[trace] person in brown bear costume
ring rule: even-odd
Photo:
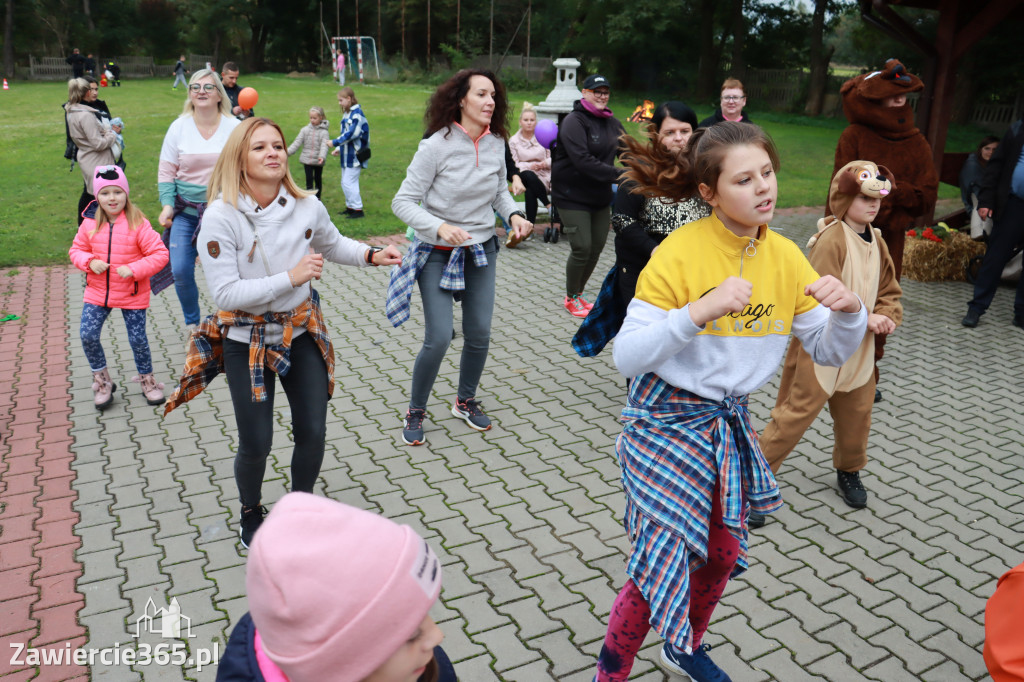
[[[923,90],[924,85],[919,78],[907,72],[904,66],[896,59],[889,59],[882,70],[860,75],[844,83],[840,90],[844,112],[850,124],[841,134],[835,153],[833,176],[849,162],[860,159],[869,159],[888,168],[901,182],[882,204],[873,225],[881,230],[893,262],[897,281],[901,278],[905,234],[917,218],[931,214],[937,198],[938,177],[934,167],[931,148],[922,133],[915,127],[913,110],[907,101],[907,94]],[[882,359],[887,334],[875,334],[875,361]],[[880,393],[876,393],[876,401],[880,399]]]

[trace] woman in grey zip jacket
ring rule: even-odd
[[[506,184],[505,153],[508,105],[504,89],[490,71],[465,69],[440,86],[431,99],[426,112],[426,133],[391,204],[396,216],[415,230],[415,239],[405,259],[404,267],[394,272],[388,296],[388,316],[396,326],[408,318],[408,304],[413,284],[418,281],[423,303],[425,328],[423,345],[414,363],[411,397],[403,432],[404,443],[415,446],[425,442],[423,427],[426,406],[434,382],[453,335],[453,300],[462,301],[464,338],[458,390],[451,412],[475,430],[486,431],[492,426],[475,395],[488,353],[494,300],[497,246],[494,212],[510,223],[521,240],[533,227],[517,209]]]

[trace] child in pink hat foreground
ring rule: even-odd
[[[274,507],[256,535],[249,552],[246,581],[250,610],[235,626],[218,669],[217,682],[456,682],[454,669],[439,645],[444,636],[427,612],[440,596],[441,564],[427,543],[408,526],[401,526],[381,516],[311,494],[298,492],[285,495]]]

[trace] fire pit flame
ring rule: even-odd
[[[637,106],[632,115],[627,120],[631,122],[643,122],[650,121],[653,116],[655,105],[651,100],[644,100],[643,104]]]

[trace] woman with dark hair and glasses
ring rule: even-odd
[[[534,228],[513,201],[506,182],[507,98],[503,86],[489,70],[462,70],[440,86],[431,97],[425,114],[426,134],[408,168],[407,175],[391,205],[396,216],[415,230],[415,238],[401,266],[393,272],[388,294],[387,314],[396,327],[407,319],[413,283],[418,282],[423,302],[425,328],[423,345],[414,363],[411,396],[403,432],[404,443],[415,446],[425,442],[423,426],[428,398],[453,334],[453,301],[461,300],[464,343],[461,360],[458,390],[451,412],[474,429],[486,432],[492,425],[475,396],[487,357],[495,293],[497,243],[494,212],[511,224],[519,240]]]
[[[200,321],[199,294],[195,280],[196,242],[207,200],[207,184],[220,153],[232,131],[240,122],[231,115],[231,103],[218,75],[209,68],[195,71],[190,80],[183,112],[170,126],[165,136],[160,155],[158,174],[159,195],[162,206],[158,221],[165,229],[163,239],[170,252],[170,266],[175,287],[184,316],[186,339]],[[158,283],[153,290],[163,290]]]
[[[94,79],[72,78],[68,83],[68,101],[64,106],[67,124],[67,134],[78,149],[77,161],[83,176],[83,189],[79,200],[77,214],[77,224],[81,225],[84,211],[95,198],[91,191],[95,167],[115,164],[113,148],[117,141],[117,135],[110,129],[109,114],[96,107],[98,88]]]

